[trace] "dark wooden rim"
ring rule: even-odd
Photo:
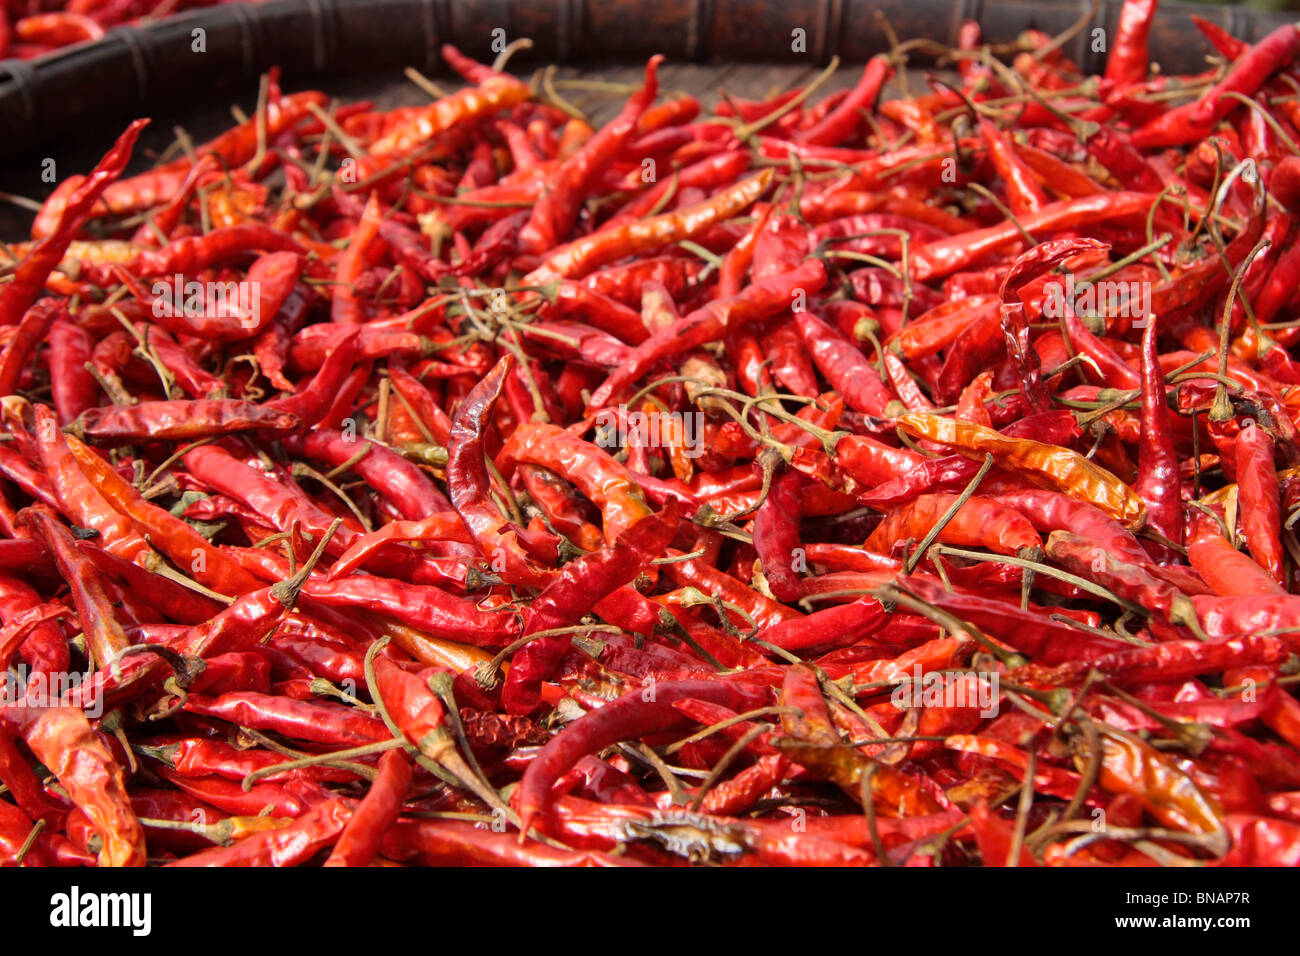
[[[928,37],[953,45],[961,21],[978,19],[989,43],[1009,42],[1029,26],[1058,34],[1089,12],[1090,0],[273,0],[259,4],[231,4],[200,9],[149,26],[115,28],[99,41],[70,48],[32,62],[4,61],[0,72],[0,157],[13,156],[75,131],[88,120],[127,119],[163,107],[246,92],[267,67],[281,66],[286,87],[298,87],[332,77],[388,72],[396,78],[407,64],[436,73],[441,67],[438,47],[450,41],[472,55],[491,60],[492,30],[502,28],[507,38],[530,37],[535,46],[512,62],[522,68],[549,62],[632,61],[658,51],[678,61],[825,61],[835,54],[847,62],[861,61],[889,47],[875,14],[883,13],[901,40]],[[1199,71],[1209,49],[1189,17],[1192,12],[1218,23],[1240,38],[1253,40],[1293,18],[1287,14],[1185,4],[1162,4],[1151,38],[1152,57],[1168,73]],[[1066,49],[1090,73],[1101,69],[1105,54],[1092,51],[1092,29],[1114,26],[1122,0],[1103,0],[1091,22]],[[794,30],[806,31],[806,53],[791,50]],[[205,53],[192,51],[192,30],[204,31]]]

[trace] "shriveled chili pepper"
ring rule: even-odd
[[[38,505],[21,512],[21,519],[29,523],[33,531],[46,545],[69,583],[92,658],[100,668],[105,668],[116,661],[118,655],[129,646],[130,642],[115,615],[113,606],[105,592],[99,575],[89,558],[77,549],[72,535],[49,510]]]
[[[304,862],[336,841],[351,819],[352,811],[344,800],[331,800],[320,804],[287,826],[253,834],[229,847],[212,848],[183,858],[166,865],[187,867],[248,866],[293,866]]]
[[[130,406],[117,406],[86,410],[72,426],[74,434],[99,444],[114,445],[153,440],[191,440],[262,429],[270,433],[286,433],[299,427],[302,421],[291,413],[264,405],[232,399],[186,401],[148,402]]]
[[[957,510],[941,529],[937,539],[946,543],[986,547],[1001,553],[1014,554],[1025,549],[1033,550],[1041,547],[1041,539],[1028,521],[1019,513],[993,500],[975,496],[961,503]],[[870,551],[887,552],[893,542],[923,537],[957,501],[957,496],[949,494],[929,494],[920,496],[907,505],[887,516],[867,540],[865,547]]]
[[[1193,780],[1180,770],[1173,760],[1135,737],[1118,731],[1103,729],[1100,735],[1100,785],[1113,793],[1133,793],[1158,821],[1173,828],[1205,834],[1222,833],[1224,826],[1222,812],[1214,798],[1201,792]],[[1086,748],[1080,747],[1082,756],[1092,756]]]
[[[731,187],[692,207],[600,231],[552,250],[540,266],[524,277],[523,285],[539,285],[561,278],[575,278],[585,275],[600,266],[628,255],[643,254],[700,234],[711,226],[738,213],[753,203],[765,192],[771,181],[773,173],[765,171]]]
[[[575,153],[566,159],[549,178],[528,221],[519,232],[519,247],[522,251],[535,254],[550,250],[570,231],[590,184],[625,147],[635,131],[639,120],[658,94],[657,71],[663,57],[653,57],[647,62],[644,85],[628,101],[623,110]]]
[[[1027,439],[1009,439],[990,429],[922,413],[910,413],[899,418],[899,425],[913,435],[944,443],[965,454],[990,453],[1001,466],[1022,472],[1036,481],[1051,485],[1068,495],[1095,505],[1127,526],[1141,526],[1145,518],[1145,505],[1129,487],[1114,476],[1077,453],[1065,448],[1047,445]]]
[[[495,403],[511,368],[511,357],[507,354],[466,396],[451,423],[448,466],[449,489],[452,502],[477,542],[485,558],[497,562],[505,579],[520,584],[539,585],[545,578],[520,547],[516,530],[504,527],[505,519],[490,498],[491,484],[485,462],[485,435]]]
[[[849,94],[813,127],[797,132],[796,141],[810,145],[835,146],[849,136],[860,122],[860,110],[871,110],[882,87],[892,73],[889,61],[882,57],[875,57],[869,60],[858,82]]]
[[[1134,489],[1147,506],[1147,525],[1176,545],[1182,544],[1183,528],[1181,497],[1181,479],[1176,451],[1174,446],[1163,378],[1157,358],[1156,343],[1157,328],[1155,318],[1150,317],[1142,337],[1142,439],[1140,443],[1137,481]]]
[[[355,746],[387,740],[389,735],[380,721],[337,704],[296,701],[249,691],[236,691],[213,698],[190,694],[185,706],[189,712],[226,719],[237,725],[272,730],[297,739],[338,746]]]
[[[513,618],[505,612],[479,610],[473,602],[428,585],[414,585],[390,579],[363,575],[354,576],[331,582],[308,582],[303,593],[310,601],[333,607],[352,608],[390,617],[438,637],[489,647],[507,643],[516,631]]]
[[[146,862],[145,839],[138,820],[129,802],[121,768],[81,711],[68,707],[53,707],[36,711],[23,728],[23,739],[32,752],[56,777],[75,805],[87,816],[102,840],[99,861],[100,866],[144,866]]]

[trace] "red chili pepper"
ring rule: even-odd
[[[628,223],[601,230],[550,251],[541,265],[523,278],[522,285],[541,285],[559,278],[574,278],[582,276],[603,265],[626,256],[654,251],[675,242],[695,237],[717,223],[724,221],[751,205],[765,192],[774,174],[764,171],[688,208],[664,214],[634,223]]]
[[[49,274],[63,257],[75,235],[91,215],[95,204],[111,183],[118,179],[128,163],[137,138],[148,120],[135,120],[125,131],[88,177],[78,181],[62,203],[56,219],[52,220],[48,230],[14,272],[14,279],[0,290],[0,326],[16,324],[37,298]]]
[[[892,399],[879,374],[854,345],[810,312],[798,310],[794,315],[796,327],[815,364],[835,390],[841,394],[849,407],[868,415],[883,416],[885,408]]]
[[[528,221],[519,232],[519,247],[522,252],[536,254],[551,250],[559,240],[570,233],[578,212],[593,181],[604,172],[605,167],[621,153],[636,132],[638,121],[657,96],[657,69],[663,58],[657,55],[647,62],[644,86],[629,99],[623,110],[575,153],[566,159],[548,179]]]
[[[549,812],[551,785],[581,757],[598,751],[625,738],[674,728],[684,721],[672,705],[679,699],[693,698],[723,705],[737,711],[745,711],[762,703],[766,692],[740,682],[702,681],[661,682],[647,691],[634,692],[608,704],[569,725],[548,743],[529,766],[515,799],[521,818],[521,829],[526,833],[533,824]]]
[[[481,611],[473,602],[428,585],[414,585],[386,578],[354,575],[348,578],[331,582],[309,582],[302,592],[309,601],[331,607],[352,608],[390,617],[437,637],[488,647],[505,645],[516,632],[513,618],[504,611]]]
[[[873,57],[867,64],[857,84],[843,100],[814,126],[798,132],[795,137],[796,141],[807,145],[824,146],[835,146],[850,136],[860,123],[861,110],[871,111],[881,89],[892,73],[892,67],[888,59],[883,57]]]
[[[1187,544],[1189,561],[1203,580],[1213,588],[1214,593],[1224,596],[1262,594],[1285,594],[1286,590],[1253,560],[1235,548],[1215,530],[1206,529],[1198,533],[1189,533]]]
[[[20,521],[29,525],[32,531],[46,546],[69,584],[91,657],[101,669],[109,667],[130,644],[121,625],[115,616],[113,606],[105,592],[99,575],[92,563],[75,545],[75,539],[47,508],[37,505],[20,512]]]
[[[598,410],[623,393],[627,384],[643,376],[654,363],[715,340],[743,324],[767,317],[795,303],[795,297],[815,294],[826,282],[825,269],[819,261],[811,260],[793,270],[750,285],[733,297],[712,302],[682,318],[672,326],[653,336],[633,351],[627,363],[610,376],[592,396],[588,404],[588,411]]]
[[[128,800],[122,772],[109,750],[80,711],[69,707],[53,707],[35,711],[28,719],[23,730],[23,740],[38,759],[55,775],[73,803],[86,815],[103,842],[97,858],[100,866],[144,866],[146,862],[145,839],[138,820]]]
[[[517,530],[504,528],[506,520],[490,499],[491,484],[484,459],[485,435],[493,409],[511,367],[511,358],[507,354],[468,394],[452,420],[449,442],[448,479],[452,502],[478,544],[483,555],[508,582],[537,586],[546,579],[544,574],[534,566],[519,544]]]
[[[1105,79],[1119,83],[1138,83],[1146,79],[1148,68],[1148,38],[1157,8],[1157,0],[1125,0],[1120,12],[1117,30],[1106,62]]]
[[[403,753],[396,751],[384,753],[379,762],[379,773],[366,795],[344,827],[334,848],[324,866],[367,866],[379,852],[381,840],[390,827],[396,822],[412,778],[411,764]]]
[[[937,540],[947,543],[985,547],[1000,553],[1014,554],[1022,550],[1041,548],[1041,539],[1028,521],[1018,512],[994,500],[975,496],[965,501],[942,527]],[[887,516],[863,546],[871,551],[886,553],[894,542],[923,537],[957,501],[957,496],[950,494],[927,494],[917,498],[909,504]]]
[[[225,719],[237,725],[274,731],[296,739],[344,747],[361,745],[388,740],[390,735],[379,720],[336,704],[299,701],[248,691],[238,691],[211,698],[191,694],[184,705],[189,712]]]
[[[612,546],[568,562],[529,607],[524,619],[523,636],[571,626],[615,589],[628,583],[665,549],[675,531],[676,517],[670,506],[663,515],[652,515],[642,519],[621,534]],[[570,635],[548,635],[524,645],[515,655],[502,692],[502,704],[510,714],[527,714],[541,702],[540,685],[559,663],[570,644]]]
[[[269,433],[285,433],[300,427],[301,420],[292,413],[268,406],[234,399],[146,402],[135,405],[88,409],[74,424],[74,434],[99,444],[118,445],[151,440],[190,440],[257,430]]]
[[[603,864],[1089,864],[1294,862],[1300,709],[1287,686],[1300,619],[1287,516],[1299,505],[1295,218],[1300,203],[1299,108],[1288,95],[1300,33],[1287,26],[1252,47],[1199,23],[1227,67],[1184,77],[1149,73],[1154,2],[1120,4],[1104,77],[1093,84],[1045,32],[1025,31],[1008,73],[990,66],[978,23],[963,24],[952,56],[964,86],[877,102],[892,61],[876,56],[838,92],[723,100],[712,115],[687,96],[654,107],[659,57],[613,121],[596,131],[505,73],[444,49],[444,60],[471,85],[424,106],[340,105],[326,120],[320,92],[284,96],[272,74],[257,116],[156,169],[118,181],[137,124],[89,179],[67,175],[44,204],[0,300],[0,663],[29,682],[0,715],[0,858],[30,864],[139,863],[176,854],[180,865]],[[497,814],[511,786],[523,835],[412,814]],[[69,10],[105,26],[133,16],[124,0],[79,0]],[[1083,809],[1107,811],[1107,839],[1078,838]],[[966,104],[981,104],[965,130],[943,125]]]
[[[1242,531],[1253,557],[1276,581],[1283,582],[1283,552],[1281,544],[1281,525],[1277,475],[1274,466],[1274,442],[1266,431],[1249,421],[1237,435],[1235,469],[1238,482],[1239,500],[1242,511]]]
[[[1225,95],[1230,92],[1249,97],[1258,92],[1272,75],[1292,62],[1300,53],[1300,30],[1289,24],[1273,31],[1241,57],[1225,77],[1202,95],[1191,115],[1192,122],[1201,125],[1212,125],[1241,105],[1240,101]]]
[[[294,866],[306,861],[334,842],[350,821],[352,812],[343,800],[329,800],[319,805],[285,827],[255,833],[229,847],[222,847],[206,850],[167,864],[171,866],[195,867],[238,866]]]

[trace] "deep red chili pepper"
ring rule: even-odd
[[[544,574],[536,568],[520,546],[516,530],[505,528],[504,517],[492,502],[490,495],[491,484],[484,458],[486,432],[495,403],[511,368],[511,357],[507,354],[466,396],[451,423],[448,466],[449,488],[452,502],[477,542],[484,557],[504,579],[513,583],[539,586],[545,579]]]
[[[314,429],[301,439],[292,438],[286,444],[290,449],[338,468],[350,462],[349,467],[383,495],[404,518],[417,520],[435,512],[451,511],[451,503],[428,477],[417,467],[388,449],[372,441],[359,441],[335,429]]]
[[[875,57],[869,61],[856,85],[845,98],[813,127],[798,132],[795,137],[797,141],[808,145],[825,146],[835,146],[850,136],[860,123],[861,111],[870,111],[874,105],[881,89],[892,73],[892,68],[887,58]]]
[[[796,303],[796,297],[814,294],[825,284],[825,269],[819,261],[810,260],[798,268],[747,287],[735,296],[710,303],[684,317],[667,329],[655,335],[634,350],[627,363],[608,378],[592,396],[588,404],[589,410],[598,410],[620,395],[629,383],[644,375],[655,362],[720,338],[733,328],[773,314]]]
[[[354,373],[361,354],[361,342],[360,335],[346,335],[337,342],[313,378],[303,387],[292,395],[267,402],[264,407],[296,417],[304,428],[328,419],[331,404],[346,387],[345,383],[350,375]]]
[[[1300,30],[1289,24],[1273,31],[1247,52],[1242,55],[1223,79],[1204,93],[1191,114],[1191,121],[1202,126],[1213,124],[1241,105],[1240,101],[1225,95],[1230,92],[1248,97],[1254,95],[1274,73],[1285,67],[1300,54]]]
[[[0,288],[0,326],[17,324],[37,298],[49,274],[63,257],[75,235],[91,216],[94,207],[109,185],[119,178],[129,160],[136,141],[148,120],[135,120],[123,133],[89,176],[76,182],[44,235],[14,272],[14,279]]]
[[[1142,430],[1139,448],[1138,474],[1135,489],[1147,504],[1147,525],[1176,545],[1182,544],[1183,525],[1179,460],[1174,445],[1164,383],[1156,349],[1157,326],[1155,316],[1150,316],[1142,337]]]
[[[352,608],[390,617],[437,637],[488,647],[505,645],[517,632],[513,617],[505,611],[483,611],[470,601],[428,585],[413,585],[387,578],[355,575],[348,578],[331,582],[309,582],[302,592],[309,600],[329,607]]]
[[[380,757],[379,774],[345,826],[324,866],[367,866],[379,852],[380,844],[387,830],[396,822],[412,777],[411,763],[400,751],[391,751]]]
[[[608,548],[592,552],[565,565],[529,607],[524,617],[523,636],[571,626],[615,589],[629,582],[666,548],[675,530],[676,516],[671,506],[661,515],[652,515],[642,519],[627,530]],[[572,638],[567,634],[540,637],[525,645],[515,654],[502,691],[502,705],[511,714],[527,714],[540,703],[540,684],[559,663]]]
[[[293,866],[304,862],[335,841],[350,820],[352,812],[343,800],[329,800],[318,805],[287,826],[253,834],[229,847],[212,848],[167,864],[169,866],[202,867],[229,866]]]
[[[796,327],[815,364],[828,381],[844,398],[849,407],[868,415],[882,416],[892,397],[879,374],[854,345],[810,312],[798,310],[794,315]]]
[[[1157,7],[1157,0],[1125,0],[1120,10],[1118,25],[1107,59],[1105,71],[1105,79],[1119,83],[1137,83],[1146,79],[1148,67],[1147,41]]]
[[[1255,560],[1278,582],[1283,581],[1280,508],[1278,500],[1278,483],[1274,463],[1274,442],[1266,431],[1249,420],[1237,435],[1235,468],[1242,511],[1242,533]]]
[[[538,254],[550,250],[569,233],[592,182],[624,148],[635,133],[638,121],[657,96],[657,69],[663,58],[656,55],[647,62],[644,86],[629,99],[623,110],[575,153],[566,159],[548,179],[528,221],[519,232],[519,249],[526,253]]]
[[[186,441],[248,431],[261,430],[271,434],[289,432],[301,426],[301,420],[294,414],[271,406],[231,399],[211,400],[148,402],[130,406],[118,406],[89,409],[74,423],[74,434],[98,444],[117,445],[154,440],[175,440]]]
[[[89,559],[76,548],[73,536],[47,508],[37,505],[20,512],[20,521],[28,524],[35,535],[45,544],[71,588],[91,657],[100,668],[107,668],[130,643],[115,615],[112,604],[105,593],[98,573]]]
[[[551,740],[528,768],[516,798],[524,832],[549,811],[551,785],[580,758],[628,737],[670,729],[683,723],[682,717],[672,706],[677,699],[692,698],[717,703],[737,711],[749,710],[763,702],[766,692],[738,681],[680,681],[659,683],[651,692],[634,692],[608,704],[576,721]]]

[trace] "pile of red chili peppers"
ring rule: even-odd
[[[111,28],[127,24],[140,24],[155,21],[195,7],[217,5],[231,0],[5,0],[0,5],[0,58],[34,59],[70,45],[98,40]]]
[[[256,113],[210,143],[188,143],[150,172],[123,176],[142,122],[131,125],[97,167],[56,187],[0,282],[0,663],[9,673],[0,714],[0,861],[7,865],[833,865],[1142,866],[1300,864],[1300,592],[1300,364],[1300,32],[1289,25],[1250,47],[1203,23],[1217,54],[1196,77],[1153,71],[1145,47],[1156,3],[1129,0],[1102,76],[1086,77],[1041,33],[992,50],[969,23],[956,50],[911,42],[869,62],[852,88],[822,97],[822,80],[754,102],[722,94],[715,110],[659,86],[657,56],[637,87],[515,76],[444,50],[468,86],[389,112],[264,83]],[[625,96],[617,116],[594,130],[569,97]],[[923,54],[955,69],[948,81],[904,67]]]

